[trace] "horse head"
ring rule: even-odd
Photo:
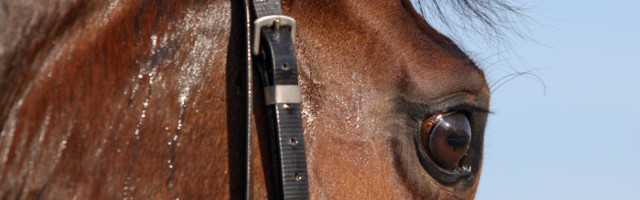
[[[0,36],[0,193],[3,198],[55,197],[60,198],[188,198],[242,198],[245,184],[244,140],[252,140],[251,192],[253,197],[264,198],[272,194],[268,135],[265,131],[264,100],[262,90],[254,87],[254,138],[244,138],[246,105],[243,89],[246,60],[245,15],[241,1],[206,0],[172,1],[159,0],[103,1],[63,0],[43,5],[33,1],[3,2],[1,26],[6,28]],[[298,60],[305,145],[307,155],[309,190],[312,198],[327,199],[375,198],[469,199],[474,197],[480,176],[484,128],[486,124],[490,93],[482,71],[454,42],[430,26],[408,0],[378,1],[346,0],[332,1],[283,1],[284,14],[296,19],[299,27],[295,43]]]

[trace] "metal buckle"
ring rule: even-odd
[[[266,16],[259,18],[254,21],[254,29],[253,34],[254,32],[253,45],[253,55],[259,55],[260,35],[262,27],[283,26],[289,26],[290,28],[292,40],[295,42],[296,37],[296,20],[291,17],[283,15],[269,15],[271,16]]]

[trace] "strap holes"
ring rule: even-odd
[[[298,173],[295,173],[294,176],[294,180],[297,181],[301,181],[302,180],[302,176]]]
[[[295,138],[291,138],[290,141],[289,140],[291,146],[296,146],[298,144],[298,140]]]
[[[288,71],[289,70],[289,66],[288,63],[284,63],[283,66],[283,70]]]

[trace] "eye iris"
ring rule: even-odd
[[[422,144],[425,150],[429,151],[431,157],[442,167],[448,169],[454,169],[455,167],[459,167],[459,162],[466,153],[470,145],[471,137],[471,130],[469,122],[465,115],[456,113],[438,115],[428,118],[423,124],[421,132],[422,138]]]

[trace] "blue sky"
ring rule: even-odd
[[[478,42],[477,38],[463,35],[458,40],[485,69],[491,83],[513,72],[530,70],[542,80],[544,84],[529,76],[522,76],[511,81],[492,93],[492,113],[486,131],[484,168],[477,196],[478,200],[514,199],[640,199],[640,61],[640,1],[627,0],[601,1],[590,0],[576,1],[535,0],[524,2],[531,7],[524,12],[532,21],[523,25],[523,32],[529,39],[506,37],[501,42],[489,41]]]

